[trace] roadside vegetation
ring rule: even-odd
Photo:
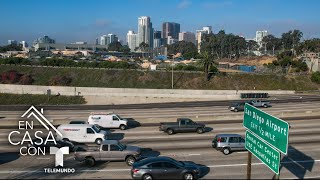
[[[27,94],[16,94],[0,93],[0,105],[63,105],[80,104],[84,104],[86,103],[85,99],[81,96],[60,96],[62,95],[56,96],[41,95]]]
[[[41,67],[7,66],[2,65],[0,68],[0,73],[8,72],[13,70],[20,74],[27,74],[31,76],[32,80],[32,85],[59,85],[66,86],[89,87],[127,88],[167,89],[171,89],[171,70],[157,71],[122,70],[93,69],[81,68],[63,68]],[[292,75],[288,76],[285,74],[239,74],[213,73],[209,80],[204,77],[204,72],[183,72],[174,71],[174,89],[195,89],[228,90],[232,89],[245,90],[299,90],[317,90],[320,85],[311,81],[310,75]],[[211,68],[210,71],[214,72],[217,69]],[[9,84],[19,84],[19,80],[14,83]],[[1,81],[1,83],[7,83],[2,81]]]

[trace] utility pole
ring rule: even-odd
[[[173,54],[172,67],[172,90],[173,88],[173,72],[174,60],[174,56]]]

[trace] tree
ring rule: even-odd
[[[283,33],[282,36],[281,40],[285,49],[289,50],[293,49],[299,45],[300,41],[303,36],[303,33],[299,30],[295,30],[291,31],[291,30],[286,33]]]
[[[303,42],[298,46],[294,49],[298,52],[296,53],[299,54],[309,52],[319,53],[320,51],[320,39],[318,38],[313,38],[315,39],[307,40]]]
[[[254,51],[258,50],[258,46],[259,47],[257,42],[253,40],[249,40],[246,44],[248,50],[250,51]]]
[[[119,51],[125,53],[130,53],[131,50],[130,49],[128,45],[125,45],[121,47]]]
[[[214,59],[212,55],[206,51],[205,51],[200,54],[201,58],[200,62],[199,63],[203,66],[206,78],[207,76],[208,78],[209,71],[211,67],[211,65],[212,67],[214,63]]]
[[[202,36],[201,48],[201,52],[206,51],[215,59],[229,58],[230,59],[234,58],[238,58],[243,54],[247,52],[247,44],[244,38],[242,37],[231,34],[227,34],[222,30],[217,33],[219,34],[206,34]]]
[[[147,43],[143,42],[142,41],[139,45],[138,49],[139,49],[143,52],[145,52],[149,47],[149,45]],[[137,48],[136,47],[136,49],[137,49]]]
[[[113,42],[108,45],[108,51],[115,51],[120,52],[120,50],[122,47],[121,43],[117,41]]]
[[[275,54],[274,52],[275,50],[279,50],[281,49],[281,45],[282,45],[281,39],[277,38],[273,35],[270,34],[270,35],[265,36],[262,40],[262,41],[265,46],[265,50],[271,50],[273,51],[273,55]]]
[[[181,53],[183,57],[188,58],[186,59],[195,58],[198,54],[196,46],[192,42],[180,41],[173,44],[167,46],[168,50],[168,54],[174,54]]]
[[[22,51],[22,45],[20,44],[9,44],[11,45],[4,46],[0,46],[0,53],[6,52],[9,51]]]

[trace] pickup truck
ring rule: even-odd
[[[205,125],[194,122],[190,119],[186,118],[179,118],[178,117],[177,122],[173,122],[161,123],[160,124],[159,130],[162,131],[166,132],[167,134],[171,135],[177,132],[196,132],[200,134],[204,132],[205,130]]]
[[[75,158],[75,160],[82,162],[83,162],[88,166],[94,166],[97,161],[125,161],[129,167],[130,166],[136,161],[136,160],[140,158],[141,150],[139,147],[125,145],[116,140],[104,140],[106,141],[102,141],[101,145],[97,147],[89,149],[84,148],[78,149],[77,150],[74,154]]]
[[[257,100],[253,100],[249,101],[250,104],[256,107],[262,107],[266,108],[271,107],[271,105],[269,101]]]

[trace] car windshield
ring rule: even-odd
[[[122,120],[122,118],[118,115],[115,116],[120,120]]]
[[[95,125],[93,126],[92,127],[96,133],[100,133],[101,130]]]
[[[122,150],[126,149],[126,145],[119,143],[118,145]]]

